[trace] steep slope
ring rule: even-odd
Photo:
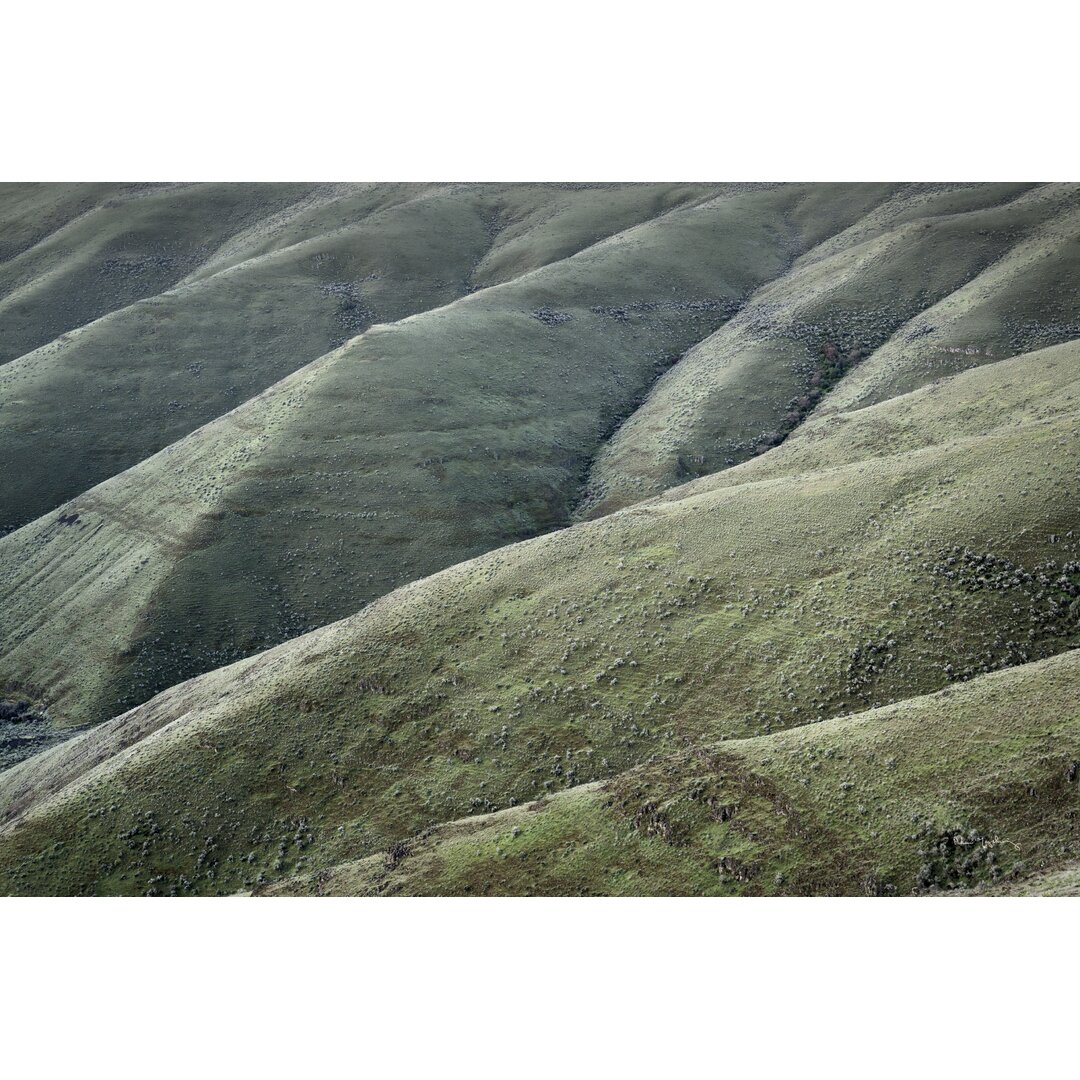
[[[88,185],[81,193],[75,185],[37,185],[21,189],[13,184],[0,192],[0,224],[6,228],[0,264],[0,363],[16,358],[112,310],[170,287],[195,269],[227,239],[317,188],[311,184],[131,184],[127,185]]]
[[[1073,862],[1064,867],[1025,877],[1015,882],[979,890],[982,893],[993,895],[1072,897],[1080,896],[1080,863]]]
[[[1055,655],[1080,643],[1077,507],[1078,344],[1008,360],[880,406],[883,433],[919,429],[926,435],[898,452],[871,443],[854,456],[843,424],[825,425],[802,438],[838,444],[822,468],[785,475],[784,447],[669,497],[493,552],[400,589],[357,615],[167,691],[145,705],[0,774],[0,804],[8,821],[0,837],[0,892],[230,892],[383,852],[441,822],[504,808],[626,773],[686,753],[722,754],[720,773],[745,759],[760,774],[771,735],[785,748],[811,747],[819,721],[882,706]],[[934,769],[930,791],[907,802],[933,821],[911,824],[928,844],[954,825],[992,839],[999,819],[979,801],[994,783],[1032,782],[1031,837],[1015,831],[1027,821],[1009,809],[1010,835],[1039,865],[1070,855],[1072,818],[1045,825],[1068,791],[1053,786],[1075,748],[1075,715],[1066,712],[1044,755],[1008,702],[984,744],[978,724],[954,735],[973,744],[952,772],[948,740],[905,738]],[[849,791],[866,784],[869,828],[878,820],[889,851],[851,847],[853,871],[824,867],[814,849],[777,868],[761,850],[721,850],[735,880],[748,860],[758,883],[781,872],[794,890],[865,888],[867,872],[882,888],[909,889],[919,846],[896,846],[892,790],[862,761],[857,774],[836,778],[833,827],[854,846],[862,813],[841,815]],[[950,782],[961,795],[938,806],[932,793]],[[687,891],[699,891],[700,871],[684,867]],[[983,753],[966,802],[965,769]],[[1071,694],[1071,683],[1044,698],[1051,708]],[[776,477],[762,475],[774,454],[782,467]]]
[[[916,317],[852,375],[827,405],[837,408],[864,406],[905,392],[932,379],[998,359],[1076,338],[1080,333],[1080,298],[1076,281],[1080,275],[1080,185],[1047,185],[1014,205],[1026,212],[1026,220],[1019,217],[1015,244],[1003,256],[966,285]],[[1041,223],[1035,224],[1030,212],[1052,207],[1056,210]]]
[[[680,752],[607,781],[570,789],[522,807],[445,824],[362,860],[328,868],[266,889],[278,895],[581,895],[899,895],[973,889],[1028,895],[1076,895],[1080,889],[1076,868],[1041,872],[1080,851],[1080,653],[1073,653],[983,676],[931,695],[785,732]]]
[[[242,215],[228,213],[217,188],[145,196],[89,215],[63,233],[64,272],[33,266],[36,276],[0,304],[0,328],[20,338],[18,311],[26,324],[20,345],[47,342],[0,368],[0,461],[0,533],[10,531],[165,447],[367,328],[448,304],[511,268],[521,273],[670,209],[713,193],[709,188],[674,185],[622,185],[599,192],[567,192],[547,186],[383,185],[324,185],[291,203],[302,191],[268,185],[221,190],[254,204]],[[99,317],[51,341],[59,309],[42,282],[78,299],[79,313],[63,314],[65,330],[88,308]],[[0,269],[10,277],[26,272],[18,258]],[[40,245],[20,258],[47,263]],[[160,254],[190,249],[199,257]],[[152,204],[158,216],[143,224]]]
[[[784,442],[764,456],[758,456],[733,469],[726,470],[671,488],[654,498],[659,501],[678,500],[688,495],[763,479],[793,476],[936,445],[949,440],[1073,414],[1080,399],[1080,341],[1072,341],[967,370],[962,378],[942,377],[919,389],[878,404],[842,410],[830,406],[819,409]],[[837,395],[847,384],[841,382]]]
[[[579,516],[596,516],[744,460],[779,442],[813,410],[865,405],[907,392],[938,376],[1076,337],[1080,331],[1080,185],[1008,186],[978,185],[934,192],[905,190],[796,261],[790,272],[759,290],[733,320],[691,350],[658,384],[597,457]]]
[[[32,247],[50,234],[111,197],[116,197],[128,190],[137,190],[141,185],[106,183],[64,183],[34,184],[0,183],[0,262],[5,262]]]
[[[370,329],[153,457],[0,541],[0,685],[35,702],[57,725],[101,720],[173,683],[347,614],[399,585],[490,549],[567,523],[595,452],[668,364],[726,320],[744,297],[786,268],[793,253],[851,221],[890,192],[887,187],[841,191],[822,204],[798,186],[722,194],[702,201],[695,192],[642,192],[635,213],[677,204],[584,250],[431,310]],[[520,269],[519,232],[485,257],[503,255]],[[195,289],[276,257],[271,253],[219,272]],[[525,230],[548,228],[550,220],[530,220]],[[408,203],[431,208],[439,195]]]

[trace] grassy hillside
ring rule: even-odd
[[[1020,185],[879,186],[372,186],[313,190],[229,235],[175,288],[116,311],[1,368],[5,507],[54,510],[0,541],[0,684],[9,698],[27,699],[54,728],[102,720],[170,685],[350,613],[405,582],[736,460],[692,453],[697,437],[664,402],[669,387],[694,386],[697,413],[761,450],[756,431],[779,413],[796,425],[814,402],[791,411],[791,393],[822,371],[805,360],[818,348],[829,375],[816,392],[831,398],[860,369],[853,358],[882,340],[896,323],[966,281],[1072,198],[1071,192]],[[641,485],[639,433],[655,432],[666,448],[651,482]],[[742,342],[728,367],[698,363],[721,339]],[[834,336],[845,351],[828,361]],[[735,370],[743,395],[731,397]]]
[[[840,409],[878,402],[945,375],[1002,358],[1076,338],[1080,332],[1076,282],[1080,267],[1080,188],[1076,185],[1046,185],[1016,201],[1011,208],[1016,213],[1014,243],[1003,255],[963,287],[920,314],[852,374],[825,405]]]
[[[842,409],[884,400],[956,371],[1078,336],[1077,283],[1080,279],[1080,187],[1074,185],[1038,187],[981,185],[957,190],[900,192],[844,233],[826,240],[796,261],[789,272],[755,292],[736,317],[698,345],[661,378],[645,402],[599,453],[580,515],[595,516],[745,460],[775,445],[816,410]]]
[[[626,185],[600,191],[566,191],[548,186],[344,185],[329,187],[199,185],[111,201],[0,266],[0,359],[12,361],[0,368],[0,455],[8,466],[0,476],[0,533],[16,528],[161,449],[373,325],[439,307],[499,279],[501,273],[522,273],[711,192],[699,186]]]
[[[5,233],[0,264],[0,363],[16,358],[116,308],[169,288],[197,267],[231,236],[315,190],[315,185],[273,184],[161,184],[157,185],[10,185],[0,192],[0,223]]]
[[[1071,897],[1080,896],[1080,866],[1075,862],[1057,870],[1041,873],[1012,882],[981,890],[981,893],[992,895]]]
[[[1080,185],[737,185],[176,185],[0,186],[0,606],[0,894],[671,894],[1073,894],[1080,855],[1080,522],[1077,507],[1080,442]]]
[[[797,475],[884,456],[935,446],[946,441],[1013,426],[1020,429],[1029,424],[1074,414],[1080,389],[1080,342],[1072,341],[966,370],[961,378],[945,377],[881,404],[841,409],[831,404],[816,411],[781,445],[738,466],[670,489],[655,498],[661,501],[679,499],[687,495],[755,480]],[[1003,486],[1013,483],[1020,477],[1003,478]],[[846,381],[837,388],[837,398],[846,385]]]
[[[1072,648],[1080,642],[1077,518],[1077,345],[1065,345],[971,371],[843,420],[820,418],[762,457],[654,501],[481,556],[399,589],[354,616],[187,683],[0,774],[0,892],[209,893],[253,889],[312,874],[307,886],[424,891],[899,891],[974,884],[1075,859],[1077,712]],[[510,815],[423,835],[444,822],[510,809]],[[507,867],[501,859],[529,828],[527,858]],[[521,824],[522,807],[562,792],[546,809]],[[453,866],[430,847],[445,836]]]
[[[539,233],[534,259],[585,241],[581,219],[587,204],[594,226],[617,227],[635,216],[647,218],[571,255],[412,316],[372,327],[159,453],[0,540],[0,684],[38,704],[56,725],[102,720],[173,683],[345,615],[396,587],[491,548],[568,523],[593,458],[607,437],[644,398],[659,373],[726,320],[748,294],[785,270],[793,253],[845,225],[890,193],[883,187],[836,191],[829,201],[799,186],[728,192],[642,188],[613,201],[606,192],[517,191],[505,248],[488,242],[479,208],[496,198],[484,188],[429,194],[376,214],[379,230],[406,213],[425,250],[414,257],[427,265],[431,244],[450,234],[437,215],[472,207],[466,223],[484,249],[488,276],[522,270],[527,236]],[[266,302],[266,268],[308,242],[258,256],[183,288],[224,291],[220,279],[260,270],[251,297]],[[69,442],[54,451],[67,468],[86,468]],[[14,485],[46,487],[29,467],[10,473]],[[55,411],[56,383],[38,399],[44,412]],[[151,404],[133,401],[133,411],[164,423]],[[131,369],[130,360],[102,345],[101,356]],[[89,428],[85,434],[101,456],[110,444]],[[19,377],[35,355],[7,366]],[[161,378],[147,377],[147,394],[158,395]],[[467,247],[458,235],[446,250],[458,254]],[[176,372],[178,353],[173,348],[162,356]],[[531,204],[556,200],[545,214]],[[177,332],[194,341],[187,321]],[[407,250],[395,231],[394,252]],[[200,407],[217,408],[211,393]]]
[[[72,183],[32,184],[0,183],[0,260],[6,261],[27,250],[56,230],[111,197],[117,197],[129,189],[137,189],[139,185]]]
[[[1032,873],[1074,857],[1080,845],[1080,653],[987,675],[931,695],[785,732],[677,753],[605,781],[573,788],[516,808],[441,825],[375,854],[264,888],[278,895],[901,895],[975,890],[1026,895],[1076,895],[1080,890],[1077,868]]]

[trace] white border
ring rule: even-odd
[[[1036,0],[1008,9],[958,0],[911,0],[900,6],[823,0],[813,4],[773,0],[717,5],[678,0],[655,3],[565,0],[518,6],[492,0],[372,5],[338,0],[308,5],[202,0],[153,7],[144,0],[40,0],[6,7],[0,80],[4,109],[0,178],[7,180],[433,180],[909,180],[1066,179],[1077,175],[1075,60],[1077,14],[1061,3]]]
[[[713,1075],[869,1077],[1051,1075],[1075,1070],[1074,903],[1067,900],[463,900],[109,901],[6,901],[3,1026],[6,1076],[152,1076],[318,1075],[334,1067],[361,1076],[655,1077]]]

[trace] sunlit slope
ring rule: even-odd
[[[1008,356],[1080,337],[1080,188],[1076,185],[1047,185],[1017,201],[1012,209],[1025,211],[1010,249],[977,277],[916,317],[852,374],[822,408],[847,408],[867,405],[907,391],[938,377]],[[1036,225],[1030,215],[1052,207],[1054,212]]]
[[[140,188],[137,184],[97,183],[67,183],[35,184],[0,183],[0,262],[4,262],[25,251],[58,229],[106,200]]]
[[[1075,376],[1060,349],[974,371],[894,403],[899,430],[920,412],[937,439],[808,471],[710,488],[700,480],[683,497],[646,504],[482,556],[396,591],[353,617],[170,690],[132,711],[0,775],[0,801],[11,820],[0,842],[0,890],[18,892],[226,892],[376,854],[437,824],[617,776],[629,769],[688,750],[719,754],[716,743],[784,733],[784,746],[811,746],[817,721],[881,706],[1065,652],[1080,641]],[[851,856],[855,872],[833,868],[819,877],[821,850],[804,863],[773,867],[771,853],[749,852],[757,888],[781,872],[792,889],[909,888],[920,845],[956,824],[993,840],[994,814],[978,818],[961,796],[942,804],[922,840],[876,855],[868,831],[894,829],[885,759],[879,768],[830,777],[834,828],[868,841]],[[1023,734],[981,741],[977,726],[967,733],[980,770],[972,783],[992,794],[994,775],[1043,790],[1073,747],[1062,734],[1045,752]],[[928,729],[923,754],[941,791],[952,742]],[[1020,840],[1024,818],[1009,809],[1011,839],[1049,861],[1049,841]],[[819,441],[847,443],[842,425],[822,428]],[[988,394],[996,401],[981,425],[973,407]],[[935,797],[922,794],[911,808],[930,816]],[[746,861],[727,850],[730,884]],[[746,760],[764,770],[769,739]],[[1041,381],[1046,407],[1032,408],[1031,391]],[[962,766],[949,783],[963,794],[967,775]],[[609,891],[647,891],[640,878]],[[867,837],[859,832],[860,802],[868,807]],[[1027,724],[1010,706],[1000,722]],[[1058,804],[1032,796],[1033,812]],[[685,876],[689,892],[703,879]]]
[[[314,190],[313,184],[132,184],[124,185],[10,185],[0,190],[0,227],[4,232],[0,254],[0,363],[14,359],[110,311],[170,287],[201,264],[230,237]]]
[[[825,227],[816,213],[802,218],[803,189],[782,188],[725,195],[668,210],[573,255],[410,318],[378,325],[143,463],[0,541],[0,682],[40,701],[57,723],[101,720],[175,682],[344,615],[394,587],[491,548],[567,523],[596,450],[642,399],[660,372],[729,317],[742,298],[785,269],[792,250]],[[881,191],[833,201],[827,228],[838,229]]]
[[[0,368],[4,423],[0,433],[0,453],[10,465],[0,480],[0,494],[8,528],[18,526],[143,459],[232,408],[372,324],[379,304],[391,320],[463,295],[470,265],[486,249],[487,237],[478,213],[464,214],[461,204],[398,191],[396,203],[382,190],[367,192],[366,206],[353,206],[357,224],[171,290],[122,308]]]
[[[129,305],[110,293],[115,310],[0,367],[0,461],[0,532],[8,532],[145,458],[376,323],[389,323],[448,303],[497,278],[499,270],[525,271],[680,205],[708,196],[710,188],[674,185],[621,185],[598,191],[566,191],[552,186],[416,185],[340,185],[323,187],[273,213],[285,197],[264,198],[263,215],[219,245],[223,214],[201,190],[195,211],[170,225],[212,254],[180,283]],[[141,238],[128,202],[123,202],[103,224],[100,212],[85,219],[82,236],[68,240],[95,283],[119,276],[149,290],[154,282],[130,271],[161,238]],[[51,303],[34,293],[20,301],[26,316],[51,327]],[[111,261],[125,269],[106,272],[93,259],[106,244],[120,245]],[[64,289],[85,298],[94,296],[87,281],[64,279]],[[0,309],[0,326],[12,326],[10,315]],[[172,196],[183,209],[186,188]],[[115,238],[105,225],[128,228]]]
[[[875,405],[846,409],[822,408],[805,421],[782,444],[735,467],[669,489],[657,497],[658,501],[678,500],[690,494],[766,479],[797,475],[922,448],[989,431],[1074,415],[1080,406],[1080,339],[969,369],[959,376],[939,378],[919,389]],[[1021,476],[1003,479],[1003,485],[1024,482]]]
[[[478,212],[483,218],[489,247],[468,273],[470,288],[496,284],[571,255],[603,239],[679,206],[746,189],[776,187],[780,185],[682,184],[673,183],[599,184],[472,184],[338,185],[233,239],[187,279],[199,280],[245,261],[348,230],[373,210],[424,196],[436,195],[441,202],[455,202],[467,217]],[[417,275],[438,280],[423,256],[414,263]],[[410,243],[421,253],[420,237]],[[866,185],[871,198],[877,187]]]
[[[1080,864],[1074,861],[1058,869],[1048,871],[979,891],[994,895],[1065,897],[1080,897]]]
[[[788,273],[761,288],[729,323],[694,348],[664,377],[598,456],[580,515],[595,516],[754,456],[780,441],[814,411],[870,403],[903,393],[939,376],[1080,335],[1080,186],[1050,185],[1029,189],[1016,185],[978,185],[958,190],[905,190],[796,261]]]
[[[1074,653],[980,677],[935,694],[781,733],[676,753],[602,783],[579,787],[515,808],[442,825],[359,861],[321,869],[266,890],[285,895],[799,895],[901,895],[974,889],[1028,895],[1078,895],[1080,884],[1077,867],[1043,872],[1080,852],[1080,653]]]

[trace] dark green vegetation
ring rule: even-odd
[[[59,729],[50,724],[48,716],[36,710],[29,701],[0,699],[0,770],[69,737],[73,733],[69,730]]]
[[[377,323],[394,323],[553,261],[679,205],[700,201],[709,189],[683,186],[627,188],[600,196],[596,192],[409,185],[188,185],[175,188],[88,194],[67,209],[76,216],[0,266],[0,361],[17,360],[2,369],[0,393],[5,415],[0,446],[11,467],[3,476],[3,532],[27,522],[159,450]],[[62,200],[46,186],[14,199],[8,213]]]
[[[97,725],[0,773],[0,893],[861,893],[1064,891],[1080,855],[1080,510],[1080,190],[1066,185],[486,187],[178,188],[171,192],[23,191],[2,210],[27,297],[69,274],[97,321],[73,330],[26,306],[11,333],[31,349],[0,368],[5,511],[19,527],[0,540],[0,690],[45,742],[72,725]],[[184,234],[200,258],[143,294],[79,285],[115,243],[126,206],[147,249]],[[49,237],[77,227],[94,238],[54,253]]]
[[[688,750],[636,768],[606,782],[580,786],[521,807],[441,825],[361,860],[324,868],[268,888],[268,892],[290,894],[766,894],[820,894],[893,895],[961,890],[1063,893],[1078,891],[1076,869],[1028,879],[1029,863],[1054,864],[1075,848],[1078,809],[1080,656],[1072,654],[994,675],[940,693],[778,734]]]

